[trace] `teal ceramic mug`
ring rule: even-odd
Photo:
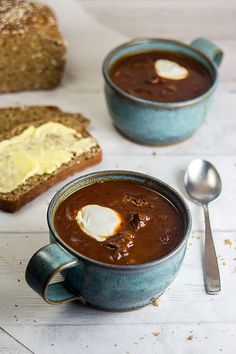
[[[223,55],[222,51],[214,44],[208,40],[200,38],[195,40],[189,45],[174,40],[160,39],[146,39],[134,40],[117,47],[108,54],[103,63],[103,73],[105,80],[105,96],[109,112],[115,126],[124,136],[139,143],[151,145],[162,145],[176,143],[190,137],[202,124],[211,104],[213,95],[218,83],[218,71],[217,67],[220,65]],[[181,54],[190,57],[194,59],[207,69],[212,79],[212,85],[204,94],[193,99],[179,102],[156,102],[150,101],[133,96],[123,91],[113,83],[109,75],[110,68],[122,57],[139,53],[156,50],[167,51]]]
[[[43,297],[46,302],[53,304],[68,302],[74,300],[79,300],[86,304],[105,310],[114,311],[123,311],[135,309],[144,306],[160,296],[175,278],[183,260],[191,227],[191,217],[189,209],[181,196],[167,184],[157,179],[144,174],[128,171],[100,171],[80,177],[71,182],[58,191],[51,201],[48,209],[47,218],[50,236],[50,244],[40,249],[29,261],[26,271],[26,280],[30,287]],[[72,193],[86,186],[105,181],[130,181],[148,187],[162,194],[176,206],[183,220],[184,226],[183,237],[177,248],[164,257],[149,263],[137,265],[114,265],[100,262],[89,258],[75,251],[62,240],[54,228],[53,221],[56,209],[61,202]],[[60,272],[65,281],[52,283],[53,279]]]

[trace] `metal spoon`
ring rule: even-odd
[[[221,179],[215,167],[208,161],[200,159],[196,159],[191,162],[188,167],[184,177],[184,184],[187,192],[192,199],[200,203],[203,207],[205,219],[205,255],[204,274],[206,290],[208,294],[218,294],[221,290],[221,286],[220,277],[217,259],[211,230],[208,207],[209,203],[217,198],[221,192]]]

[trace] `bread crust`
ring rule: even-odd
[[[85,129],[89,125],[90,121],[89,119],[85,117],[80,113],[70,113],[64,112],[56,106],[45,106],[40,105],[36,106],[26,106],[16,107],[0,108],[0,139],[4,133],[9,134],[9,131],[13,130],[17,126],[32,123],[43,120],[45,121],[56,120],[56,118],[59,122],[61,117],[64,121],[67,118],[72,119],[81,125],[81,129]]]

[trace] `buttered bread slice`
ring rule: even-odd
[[[13,108],[0,110],[0,124],[2,132],[0,136],[0,208],[9,212],[14,212],[20,208],[25,204],[59,181],[64,179],[70,175],[87,167],[98,163],[101,159],[101,150],[97,142],[85,129],[89,122],[89,120],[78,114],[72,114],[64,113],[56,107],[39,107],[35,107]],[[8,130],[5,129],[8,124]]]

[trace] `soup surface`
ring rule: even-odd
[[[124,57],[117,61],[110,70],[110,76],[115,85],[129,94],[147,100],[159,102],[175,102],[188,100],[200,96],[210,88],[212,84],[212,79],[208,71],[199,63],[195,60],[191,58],[178,53],[174,53],[165,51],[153,51]],[[181,70],[187,73],[186,77],[179,79],[170,79],[159,75],[162,75],[157,69],[159,61],[163,65],[163,58],[166,64],[162,71],[165,70],[165,75],[168,70],[169,74],[176,75],[176,63],[177,65],[177,71]],[[173,69],[173,63],[175,66]]]
[[[99,183],[88,186],[75,192],[65,199],[58,207],[55,213],[54,224],[56,230],[61,239],[68,244],[71,248],[88,257],[102,262],[123,265],[141,264],[155,260],[167,254],[177,246],[183,237],[183,222],[177,210],[172,203],[160,194],[150,189],[131,182],[109,181],[110,182]],[[94,235],[92,238],[93,232],[98,234],[98,228],[105,228],[118,220],[111,235]],[[104,224],[104,217],[108,216],[108,220]],[[83,216],[83,224],[80,224]],[[91,235],[86,234],[90,230]],[[87,232],[83,231],[87,228]],[[117,215],[120,217],[116,219]]]

